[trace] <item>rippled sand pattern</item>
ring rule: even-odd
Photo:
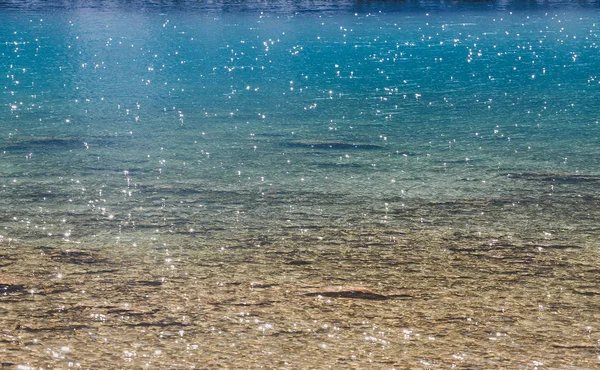
[[[436,214],[450,224],[397,222],[393,225],[366,223],[352,228],[328,227],[325,219],[317,220],[324,226],[282,227],[265,232],[249,229],[214,230],[209,240],[187,233],[173,234],[170,247],[78,245],[66,242],[45,245],[2,240],[0,284],[0,355],[4,366],[108,368],[127,367],[168,368],[418,368],[596,368],[600,363],[600,290],[597,283],[600,261],[597,238],[599,197],[589,195],[583,202],[556,198],[552,207],[563,207],[573,214],[587,213],[590,219],[558,224],[569,219],[552,221],[541,211],[536,219],[530,212],[549,204],[526,205],[520,215],[531,223],[513,222],[511,231],[493,225],[506,224],[513,205],[484,202],[434,204],[424,203],[409,213]],[[497,231],[479,232],[473,230],[486,225]]]

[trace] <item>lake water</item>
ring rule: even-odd
[[[53,3],[14,1],[0,3],[0,334],[0,363],[10,368],[376,368],[597,368],[600,364],[600,109],[600,4],[596,2],[440,1],[378,2],[347,1],[201,2],[99,2]]]

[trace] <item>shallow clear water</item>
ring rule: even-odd
[[[10,366],[94,367],[99,360],[107,367],[274,367],[281,368],[374,367],[394,368],[598,367],[600,291],[595,280],[599,270],[600,114],[596,105],[600,92],[599,11],[598,3],[444,2],[239,3],[231,1],[186,6],[176,3],[82,3],[75,6],[12,2],[0,12],[0,151],[0,290],[0,359]]]

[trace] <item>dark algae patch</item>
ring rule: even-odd
[[[507,177],[513,179],[518,180],[535,181],[551,183],[567,184],[590,183],[600,183],[600,176],[571,173],[553,172],[527,172],[523,173],[510,173],[506,174]]]
[[[310,149],[329,150],[382,150],[386,148],[380,145],[363,143],[337,142],[304,141],[290,141],[281,143],[282,146],[290,148]]]

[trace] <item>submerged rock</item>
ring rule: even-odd
[[[363,287],[347,287],[343,286],[341,287],[337,287],[311,290],[306,292],[302,292],[301,295],[310,296],[336,298],[363,299],[368,300],[387,300],[389,299],[407,297],[404,295],[385,295]]]

